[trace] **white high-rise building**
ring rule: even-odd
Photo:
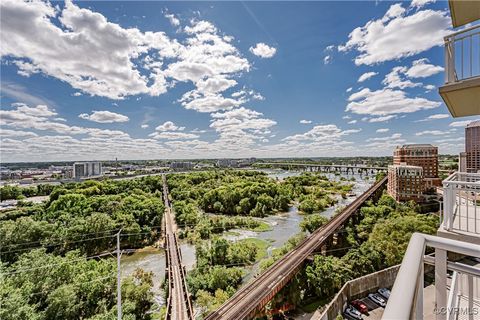
[[[88,162],[75,162],[73,165],[73,176],[76,180],[81,178],[98,176],[102,175],[102,166],[101,162],[90,161]]]

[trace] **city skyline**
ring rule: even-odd
[[[444,80],[443,37],[452,31],[447,2],[416,0],[411,2],[216,3],[186,3],[142,2],[141,5],[121,2],[72,2],[47,4],[39,2],[2,1],[2,5],[1,146],[2,162],[80,160],[271,157],[308,157],[390,155],[395,146],[410,143],[430,143],[438,146],[440,153],[457,154],[464,150],[464,127],[477,117],[452,118],[436,89]],[[412,36],[412,29],[421,31]]]

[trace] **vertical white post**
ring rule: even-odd
[[[419,272],[417,279],[416,303],[415,308],[416,306],[416,317],[414,317],[418,320],[422,320],[424,319],[423,314],[423,297],[424,277],[424,263],[422,258],[420,269]]]
[[[435,248],[435,298],[436,320],[446,320],[447,312],[447,251],[445,250]]]
[[[473,276],[469,274],[470,275],[467,275],[468,296],[468,314],[469,320],[473,320],[474,318],[473,299]]]
[[[122,318],[122,307],[121,302],[122,304],[121,297],[121,274],[120,263],[121,259],[120,248],[120,237],[121,229],[117,234],[117,285],[117,320],[121,320]]]

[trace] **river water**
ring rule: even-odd
[[[224,238],[234,241],[246,238],[256,238],[265,240],[270,242],[270,246],[267,250],[269,256],[273,249],[281,247],[288,239],[300,231],[299,225],[303,217],[298,211],[296,206],[293,206],[286,212],[260,219],[266,222],[272,227],[270,231],[262,232],[256,232],[238,229],[234,229],[224,234]],[[153,277],[155,300],[159,307],[165,304],[163,293],[161,286],[164,280],[165,272],[165,255],[163,249],[158,249],[149,247],[130,255],[126,255],[122,256],[121,264],[122,278],[131,275],[137,268],[141,268],[145,271],[154,273]],[[348,179],[353,177],[357,180],[352,182],[354,186],[352,193],[356,195],[345,198],[347,199],[338,198],[338,203],[322,212],[321,215],[331,217],[339,206],[345,206],[354,200],[359,195],[365,191],[375,180],[374,176],[349,175],[344,174],[338,175],[324,173],[328,178],[334,180],[339,180],[342,176]],[[181,243],[181,249],[183,263],[188,271],[194,267],[196,261],[195,254],[195,246],[187,243]],[[285,179],[286,177],[300,175],[302,171],[266,170],[260,170],[267,173],[271,178],[281,180]],[[245,283],[255,274],[258,269],[258,263],[250,269],[244,280]]]

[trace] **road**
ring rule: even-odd
[[[243,287],[237,292],[217,310],[206,317],[206,320],[228,319],[231,320],[248,319],[252,317],[256,310],[263,308],[268,301],[289,281],[302,265],[305,259],[308,257],[317,249],[337,230],[346,222],[348,218],[360,208],[363,203],[367,200],[378,190],[386,185],[387,178],[384,178],[371,187],[343,210],[340,214],[334,217],[325,225],[321,228],[317,230],[308,237],[293,250],[288,253],[255,279]]]
[[[193,319],[193,315],[191,303],[186,282],[186,277],[185,270],[182,264],[181,253],[178,245],[177,230],[177,226],[172,212],[171,205],[168,194],[168,188],[165,175],[163,175],[163,195],[165,206],[165,213],[164,217],[165,227],[165,241],[167,261],[168,294],[167,301],[167,312],[166,319],[179,320],[188,320]]]

